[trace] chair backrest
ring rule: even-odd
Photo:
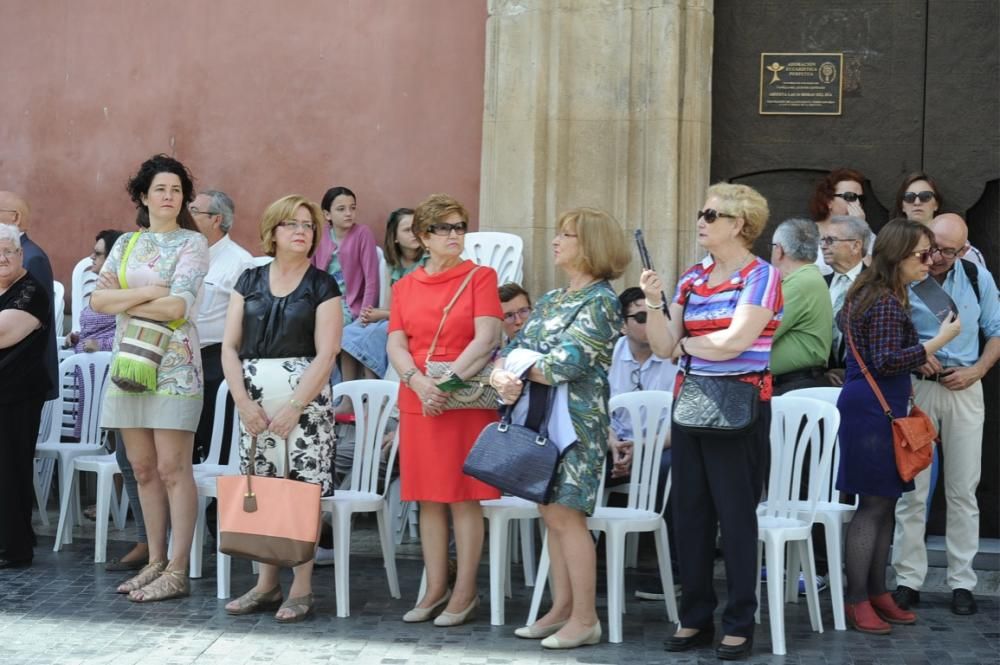
[[[273,257],[267,256],[252,256],[252,262],[254,266],[261,266],[266,265],[273,261]]]
[[[840,502],[840,492],[836,488],[836,472],[839,467],[839,438],[835,444],[829,473],[823,478],[811,476],[809,482],[818,484],[820,488],[819,501],[834,503]],[[841,387],[815,387],[789,391],[785,396],[815,399],[831,404],[836,408],[841,391]]]
[[[770,432],[771,462],[766,506],[762,510],[763,515],[781,518],[797,519],[800,514],[807,513],[809,523],[814,519],[816,503],[819,499],[823,483],[812,482],[812,478],[825,478],[829,476],[840,423],[840,413],[834,405],[814,399],[784,395],[771,399],[772,418]],[[804,466],[808,465],[810,479],[806,499],[802,499],[802,479]],[[803,500],[807,504],[803,510]]]
[[[377,246],[378,263],[379,271],[380,286],[378,306],[385,309],[388,303],[391,290],[390,279],[390,271],[382,248]]]
[[[109,372],[112,352],[76,353],[59,363],[59,378],[63,386],[76,386],[75,398],[76,402],[75,408],[79,414],[80,430],[80,444],[100,444],[100,416],[105,392],[110,381]],[[68,396],[64,395],[57,401],[53,401],[53,421],[47,441],[59,443],[63,413]],[[80,383],[76,383],[77,370],[79,370]]]
[[[92,264],[91,257],[85,257],[76,264],[72,272],[70,305],[71,311],[71,331],[80,331],[80,315],[87,296],[93,289],[96,284],[97,275],[87,270]]]
[[[462,259],[470,259],[479,264],[489,266],[497,272],[499,286],[511,282],[521,283],[523,276],[523,241],[521,237],[513,234],[500,232],[474,232],[466,234]]]
[[[63,336],[64,332],[65,306],[65,287],[60,281],[54,281],[53,285],[54,289],[53,298],[53,312],[56,336]]]
[[[355,417],[355,443],[350,485],[351,489],[356,491],[379,493],[378,477],[381,458],[382,443],[389,420],[395,408],[399,389],[398,382],[375,379],[340,382],[333,387],[333,400],[341,396],[349,397],[353,406]],[[397,441],[393,441],[388,469],[391,469]]]
[[[203,464],[219,465],[224,435],[227,398],[229,394],[228,383],[223,379],[215,396],[215,406],[211,437],[208,451]],[[239,415],[238,409],[233,408],[233,419],[231,425],[230,454],[229,461],[239,460],[239,442],[240,438]]]
[[[618,394],[609,400],[609,412],[624,409],[626,419],[632,423],[634,444],[627,507],[631,509],[648,510],[662,512],[669,490],[665,494],[661,505],[656,505],[658,480],[664,443],[671,427],[670,413],[672,400],[669,392],[655,390],[644,390]]]

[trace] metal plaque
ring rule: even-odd
[[[842,115],[843,69],[843,53],[761,53],[760,68],[760,90],[759,113],[763,115]]]

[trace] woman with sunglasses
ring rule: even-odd
[[[810,217],[816,222],[821,240],[821,251],[823,242],[847,241],[847,239],[838,239],[831,229],[830,220],[836,216],[848,216],[866,220],[863,204],[865,199],[864,192],[864,175],[855,169],[839,168],[830,172],[818,181],[810,198],[809,205]],[[833,269],[826,263],[822,251],[817,254],[816,264],[824,275],[832,273]],[[870,254],[874,236],[869,237],[868,246],[863,248],[866,255]]]
[[[288,195],[272,203],[262,215],[260,235],[264,252],[275,259],[264,266],[247,269],[238,279],[230,298],[222,344],[223,372],[240,416],[241,438],[239,450],[242,474],[253,464],[256,475],[276,477],[284,468],[287,448],[291,478],[319,485],[325,497],[333,492],[334,431],[329,376],[340,348],[343,318],[340,289],[332,277],[309,263],[316,248],[324,219],[319,206],[301,196]],[[225,606],[230,615],[243,615],[276,608],[275,620],[282,624],[304,620],[313,610],[312,580],[313,560],[293,568],[293,582],[284,603],[279,579],[280,567],[261,563],[256,586]],[[256,438],[256,456],[250,460],[251,445]]]
[[[423,622],[435,617],[435,626],[456,626],[468,621],[479,604],[476,579],[484,541],[484,524],[480,500],[500,498],[500,491],[463,473],[463,463],[483,427],[497,419],[496,409],[443,410],[448,395],[437,386],[455,377],[459,379],[475,376],[491,359],[499,341],[502,317],[495,270],[461,258],[468,225],[468,212],[456,199],[444,194],[433,194],[414,211],[413,232],[429,253],[426,263],[393,285],[387,355],[401,378],[399,409],[401,500],[419,501],[421,543],[426,574],[426,590],[413,609],[403,615],[404,622]],[[449,514],[454,527],[457,567],[454,589],[448,589]],[[450,362],[451,376],[428,375],[427,360]]]
[[[836,487],[839,491],[859,495],[859,504],[845,535],[847,591],[845,612],[849,624],[859,631],[880,634],[890,633],[890,623],[914,624],[917,615],[900,609],[886,589],[885,576],[893,533],[895,505],[902,492],[913,490],[913,482],[903,482],[896,469],[891,425],[863,373],[854,350],[848,349],[845,381],[837,405],[841,413],[851,415],[842,419],[839,432],[840,458]],[[861,273],[849,290],[837,322],[863,360],[896,418],[908,415],[912,390],[910,374],[960,332],[960,322],[952,313],[944,320],[936,337],[922,344],[909,316],[908,285],[927,277],[932,259],[933,234],[926,226],[911,220],[897,219],[884,226],[876,242],[871,266]]]
[[[902,182],[897,192],[893,214],[894,218],[904,217],[921,223],[928,227],[939,213],[943,204],[943,199],[936,181],[929,175],[923,172],[915,172],[906,176]],[[978,264],[985,268],[986,262],[982,252],[968,243],[962,251],[961,257]]]
[[[770,399],[772,388],[769,360],[773,335],[781,321],[782,301],[779,270],[752,254],[750,248],[766,224],[770,210],[764,197],[749,186],[720,183],[708,188],[704,209],[698,213],[697,241],[709,254],[680,277],[672,304],[662,303],[663,281],[654,271],[644,270],[640,279],[648,310],[647,333],[653,353],[668,358],[679,350],[685,375],[731,376],[760,387],[759,417],[750,433],[736,440],[723,436],[693,435],[673,425],[672,432],[674,530],[685,537],[677,546],[682,593],[679,628],[666,643],[667,651],[683,651],[712,644],[715,630],[713,616],[717,602],[713,586],[716,531],[721,528],[728,589],[727,604],[722,617],[723,638],[715,652],[720,659],[745,659],[752,647],[757,601],[757,529],[756,510],[769,464]],[[675,398],[683,381],[678,380]]]

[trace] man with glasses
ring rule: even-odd
[[[498,291],[503,313],[502,326],[506,340],[512,340],[517,333],[521,329],[532,313],[532,303],[529,295],[522,286],[514,282],[510,282],[499,287]]]
[[[208,272],[205,277],[196,323],[200,342],[204,375],[205,397],[201,416],[196,434],[195,463],[199,462],[210,446],[215,410],[215,397],[223,378],[221,359],[221,345],[229,299],[236,281],[245,269],[254,266],[251,254],[232,240],[229,235],[234,219],[234,205],[229,195],[217,190],[207,190],[198,194],[188,208],[199,230],[208,239],[210,256]],[[228,461],[230,436],[227,430],[223,434],[220,464]],[[227,401],[227,425],[231,420],[233,403],[231,397]]]
[[[977,607],[972,592],[978,580],[972,564],[979,547],[979,512],[976,491],[981,475],[982,445],[985,409],[981,379],[1000,358],[1000,304],[997,287],[991,274],[984,268],[960,257],[968,246],[968,229],[963,219],[954,213],[935,217],[930,226],[936,239],[929,279],[934,279],[954,302],[962,325],[960,334],[930,358],[914,379],[915,402],[938,426],[941,444],[938,451],[943,457],[944,492],[947,504],[946,537],[947,563],[947,583],[953,592],[951,610],[958,615],[975,614]],[[898,584],[894,597],[899,608],[908,609],[918,604],[920,590],[927,572],[927,557],[924,539],[926,506],[931,474],[929,467],[914,479],[915,489],[902,495],[896,506],[896,524],[892,560]],[[913,322],[923,342],[937,334],[939,319],[919,295],[920,289],[911,289],[909,295]]]
[[[56,309],[54,295],[54,279],[50,261],[45,251],[28,237],[27,232],[29,225],[30,209],[26,200],[17,194],[9,191],[0,191],[0,223],[14,224],[19,229],[23,266],[33,278],[46,288],[51,309],[48,318],[48,338],[43,365],[49,378],[51,387],[45,395],[45,400],[53,399],[59,395],[58,358],[56,346],[54,313]]]
[[[610,396],[638,390],[657,390],[672,393],[678,367],[670,360],[653,354],[647,336],[647,310],[643,291],[637,287],[629,287],[618,296],[624,321],[622,336],[616,343],[609,372]],[[622,410],[611,414],[611,424],[608,437],[609,449],[606,487],[629,483],[632,461],[634,435],[631,422]],[[670,441],[668,433],[660,465],[658,496],[662,495],[671,466]],[[636,596],[643,599],[662,600],[664,596],[658,577],[636,591]],[[673,540],[671,536],[671,560],[675,561]],[[671,514],[668,508],[664,516]],[[671,520],[667,520],[669,530]]]
[[[837,325],[837,316],[842,308],[847,293],[860,273],[866,267],[864,261],[872,234],[865,220],[852,216],[834,216],[829,220],[828,234],[820,238],[820,246],[825,262],[832,268],[832,272],[824,277],[829,288],[829,295],[833,313],[832,340],[827,366],[826,378],[830,385],[837,386],[843,385],[846,362],[846,339]]]

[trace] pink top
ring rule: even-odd
[[[365,306],[377,307],[380,290],[379,265],[374,236],[367,226],[356,223],[348,232],[341,242],[338,250],[334,242],[329,224],[323,231],[310,263],[322,271],[327,272],[334,252],[338,254],[346,288],[344,296],[347,305],[354,317],[358,317]]]

